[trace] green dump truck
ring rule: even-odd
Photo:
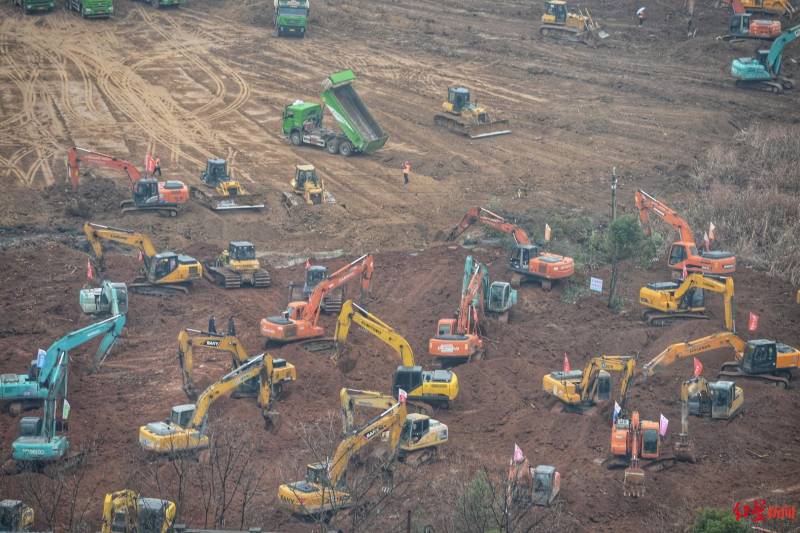
[[[294,35],[304,37],[307,31],[308,19],[310,9],[309,4],[309,0],[274,0],[274,11],[273,22],[275,30],[277,36]]]
[[[12,5],[21,7],[26,14],[33,12],[50,11],[54,8],[55,4],[54,0],[12,0]]]
[[[187,0],[142,0],[146,3],[150,3],[152,7],[156,8],[174,6],[180,6],[185,4]]]
[[[330,75],[323,83],[322,101],[340,126],[341,131],[331,130],[323,126],[323,105],[298,100],[285,107],[283,114],[283,135],[294,145],[308,144],[325,148],[329,153],[349,156],[355,153],[371,154],[385,145],[388,137],[374,119],[352,85],[356,77],[350,69]]]
[[[109,18],[113,13],[113,0],[65,0],[65,5],[69,10],[78,12],[83,18]]]

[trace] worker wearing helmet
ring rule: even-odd
[[[407,189],[409,182],[409,175],[411,171],[411,165],[409,161],[405,161],[402,168],[403,172],[403,185],[404,189]]]
[[[161,178],[161,174],[160,159],[158,156],[154,159],[154,167],[152,175],[154,178],[158,173],[158,177]]]

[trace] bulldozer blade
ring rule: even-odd
[[[624,496],[638,498],[644,496],[645,490],[645,472],[640,468],[636,468],[632,467],[625,470],[623,485],[623,492]]]
[[[239,210],[260,210],[265,208],[265,203],[242,204],[230,199],[226,199],[224,200],[219,200],[215,202],[211,209],[216,211]]]
[[[282,201],[284,206],[289,209],[299,206],[299,201],[294,193],[282,191]]]
[[[597,33],[598,38],[602,40],[606,39],[611,35],[607,33],[607,32],[603,30],[598,30]]]
[[[485,124],[474,124],[469,126],[466,133],[471,139],[475,139],[508,134],[513,133],[508,127],[508,120],[499,120]]]

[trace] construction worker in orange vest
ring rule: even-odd
[[[409,175],[411,171],[411,165],[409,161],[405,161],[402,168],[403,172],[403,185],[404,189],[407,189],[409,182]]]
[[[153,171],[152,176],[155,177],[157,172],[159,178],[160,178],[162,174],[161,175],[160,158],[156,157],[154,161],[154,167]]]

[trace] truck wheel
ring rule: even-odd
[[[302,136],[300,132],[296,130],[291,132],[290,136],[290,140],[293,145],[298,146],[302,144]]]
[[[348,141],[344,141],[340,143],[339,148],[339,152],[342,156],[347,157],[349,157],[353,152],[353,148],[352,144]]]
[[[330,154],[334,155],[338,153],[339,147],[335,139],[330,140],[326,145],[326,149]]]
[[[158,9],[159,5],[159,0],[151,0],[151,6],[154,8]]]

